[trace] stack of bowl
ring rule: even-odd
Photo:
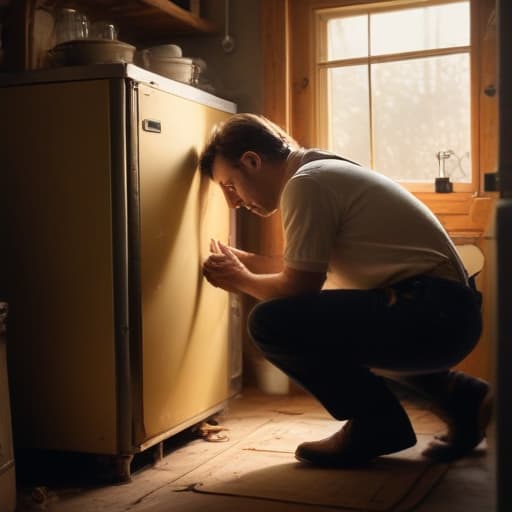
[[[192,85],[196,85],[198,81],[200,69],[193,59],[189,58],[183,57],[181,47],[174,44],[165,44],[144,49],[138,52],[138,62],[144,67],[152,71],[168,78]]]

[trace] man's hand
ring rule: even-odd
[[[231,246],[227,246],[231,251],[250,272],[254,274],[262,274],[277,273],[283,270],[283,262],[282,255],[264,255],[248,252]],[[219,245],[215,240],[211,239],[210,246],[210,251],[215,254],[221,252]]]
[[[212,254],[209,257],[203,264],[203,274],[210,283],[227,291],[235,292],[240,290],[243,280],[250,276],[250,272],[247,268],[240,260],[233,249],[223,244],[212,239],[210,243],[210,250]]]
[[[250,253],[246,253],[212,240],[210,244],[211,254],[203,265],[203,274],[210,283],[229,292],[245,293],[261,300],[267,300],[272,298],[299,295],[306,293],[318,293],[322,287],[326,276],[325,272],[311,272],[298,270],[285,266],[283,270],[276,273],[262,274],[251,271],[242,259],[250,258]]]

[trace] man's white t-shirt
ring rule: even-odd
[[[328,272],[327,288],[347,288],[366,289],[386,286],[412,276],[423,274],[467,283],[466,273],[452,241],[434,214],[407,190],[382,174],[342,159],[330,153],[311,150],[293,152],[289,159],[289,169],[296,170],[286,184],[281,197],[281,208],[285,239],[284,259],[287,266],[298,270]]]

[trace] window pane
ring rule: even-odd
[[[328,70],[328,89],[329,99],[327,108],[329,132],[329,149],[349,159],[354,160],[364,165],[369,165],[370,161],[369,111],[368,88],[368,66],[352,66]]]
[[[371,15],[370,23],[371,29],[371,55],[377,55],[449,47],[469,45],[469,1],[450,4],[419,8],[408,9]]]
[[[327,51],[327,59],[332,60],[365,57],[368,55],[368,15],[356,16],[330,19],[327,23],[327,36],[328,40]]]
[[[372,82],[374,125],[374,165],[377,170],[397,180],[406,181],[423,181],[432,182],[438,173],[438,161],[435,155],[440,151],[454,151],[453,155],[445,161],[447,174],[456,182],[471,182],[470,141],[470,79],[468,54],[454,55],[372,65]]]

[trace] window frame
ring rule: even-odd
[[[328,60],[321,57],[327,55],[325,44],[327,40],[326,34],[328,21],[334,14],[354,16],[388,12],[455,3],[461,0],[435,0],[431,1],[417,0],[408,0],[399,4],[395,1],[373,1],[358,5],[345,5],[314,9],[313,44],[315,87],[313,94],[315,104],[314,109],[314,134],[315,146],[327,147],[329,139],[328,112],[328,81],[324,70],[359,64],[370,67],[374,64],[386,62],[397,62],[413,59],[434,57],[457,54],[468,54],[470,62],[470,142],[471,165],[469,182],[453,182],[453,188],[454,192],[477,192],[479,170],[475,162],[476,153],[474,131],[477,127],[473,126],[475,117],[472,113],[474,106],[473,97],[475,93],[472,78],[472,49],[471,26],[469,45],[437,49],[431,49],[345,59]],[[405,180],[396,180],[410,191],[419,192],[431,191],[435,176],[433,173],[432,181],[412,182]],[[370,123],[369,130],[370,144],[373,145],[374,137],[372,122],[371,84],[369,84],[369,103]]]
[[[281,0],[277,3],[288,13],[285,42],[289,63],[289,91],[288,103],[290,112],[287,127],[301,144],[308,147],[321,146],[318,134],[318,122],[315,98],[318,93],[318,78],[316,70],[315,23],[316,11],[321,10],[339,8],[353,9],[354,12],[365,10],[368,4],[384,10],[395,10],[404,6],[404,0]],[[481,109],[481,56],[482,26],[483,22],[479,16],[487,14],[489,0],[470,0],[470,64],[471,156],[472,162],[471,183],[455,183],[453,194],[445,194],[446,200],[455,199],[454,194],[465,194],[469,196],[483,196],[483,172],[491,172],[486,168],[489,164],[488,153],[488,143],[483,142],[484,150],[483,161],[480,153],[481,141],[480,127]],[[434,175],[432,182],[416,183],[399,182],[406,188],[419,195],[434,193]],[[456,0],[407,0],[407,5],[413,7],[424,7],[449,3]],[[287,96],[282,85],[283,97]],[[271,0],[262,0],[268,4]],[[279,9],[278,4],[273,9]]]

